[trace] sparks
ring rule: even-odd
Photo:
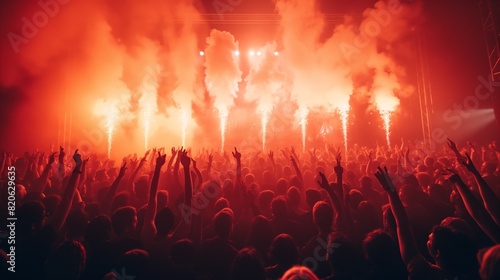
[[[221,141],[221,151],[223,151],[225,146],[225,135],[227,123],[228,115],[228,109],[223,107],[218,108],[220,121]]]
[[[112,108],[107,112],[105,125],[106,127],[107,139],[108,143],[107,154],[108,160],[111,156],[112,144],[113,140],[113,136],[116,124],[118,114],[116,110]]]
[[[270,112],[268,111],[266,111],[262,113],[261,126],[262,124],[262,148],[264,152],[265,150],[266,141],[267,125],[269,120],[269,116]]]
[[[303,153],[305,153],[306,145],[307,124],[308,111],[309,110],[302,108],[304,109],[299,109],[299,113],[301,129],[302,133],[302,149]]]
[[[345,154],[347,155],[348,145],[348,141],[347,130],[349,111],[349,107],[345,107],[340,109],[339,108],[340,119],[341,117],[342,126],[344,141]]]
[[[383,120],[384,124],[385,131],[387,144],[389,149],[391,149],[390,134],[390,129],[392,112],[388,110],[380,110],[380,113]]]

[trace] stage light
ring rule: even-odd
[[[276,50],[274,53],[275,56],[278,56],[279,54]]]
[[[256,53],[252,50],[250,51],[249,52],[249,56],[254,56],[255,54]]]
[[[202,51],[200,51],[199,54],[200,56],[204,56],[205,53]]]
[[[239,56],[240,54],[240,52],[238,50],[234,52],[235,57],[236,56]]]
[[[262,54],[259,50],[257,53],[257,56],[261,56]]]

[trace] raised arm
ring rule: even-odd
[[[144,220],[144,224],[141,233],[141,238],[146,239],[153,238],[156,234],[156,227],[154,221],[156,216],[157,204],[157,195],[159,179],[160,174],[162,166],[165,164],[166,159],[166,155],[158,152],[158,156],[156,159],[156,164],[150,188],[149,199],[146,211]]]
[[[483,204],[485,208],[498,226],[500,226],[500,200],[496,196],[494,192],[481,175],[475,166],[470,156],[466,153],[466,157],[461,160],[461,164],[465,166],[467,170],[473,174],[478,185]]]
[[[236,159],[236,180],[235,185],[238,186],[240,185],[242,181],[241,166],[241,153],[237,151],[236,146],[234,152],[232,152],[233,157]]]
[[[102,210],[103,213],[111,214],[111,207],[112,201],[121,180],[125,174],[126,168],[127,170],[126,163],[125,161],[120,169],[119,173],[115,179],[111,186],[106,192],[104,196],[100,202],[100,206]]]
[[[179,178],[179,170],[180,164],[181,154],[183,151],[182,146],[181,148],[177,153],[177,157],[174,165],[173,172],[173,181],[176,187],[176,188],[181,186],[181,184]]]
[[[463,181],[457,173],[451,169],[447,169],[450,173],[447,179],[455,185],[458,192],[463,201],[468,213],[476,222],[479,226],[485,233],[488,237],[496,243],[500,243],[500,228],[495,222],[481,203],[477,201],[473,194],[467,185]]]
[[[52,169],[52,165],[55,161],[55,157],[56,153],[53,153],[49,158],[49,160],[43,171],[41,175],[38,179],[36,183],[32,187],[31,191],[34,192],[38,192],[43,193],[44,190],[49,176],[50,170]]]
[[[411,229],[408,217],[405,209],[401,201],[394,185],[385,166],[383,171],[379,166],[375,175],[385,191],[388,193],[389,200],[392,212],[396,222],[398,239],[401,256],[405,264],[408,265],[410,261],[419,255],[419,254],[413,233]]]
[[[211,172],[213,160],[213,156],[211,153],[208,157],[207,173],[209,177],[210,179],[211,177]]]
[[[193,167],[197,177],[196,186],[194,187],[198,190],[202,190],[201,189],[203,182],[203,177],[200,171],[197,167],[196,161],[193,159],[192,158]]]
[[[272,151],[270,151],[268,155],[269,158],[271,162],[273,168],[273,172],[276,172],[276,165],[274,157],[274,152]]]
[[[372,161],[373,163],[372,155],[371,151],[368,151],[367,154],[368,160],[365,171],[365,175],[369,176],[369,173],[371,169]]]
[[[193,194],[192,189],[192,183],[191,179],[190,168],[191,158],[187,155],[187,151],[185,150],[181,152],[180,157],[180,161],[183,166],[184,170],[184,177],[185,187],[184,185],[185,193],[185,198],[184,203],[187,205],[191,205],[192,198]]]
[[[347,232],[345,224],[346,223],[344,209],[341,201],[335,192],[333,187],[329,183],[325,175],[321,172],[319,172],[319,175],[321,180],[317,182],[319,186],[327,191],[329,195],[330,201],[330,203],[333,207],[335,211],[336,216],[334,218],[334,225],[342,232],[347,233]]]
[[[172,170],[171,170],[173,162],[176,156],[177,152],[177,151],[174,146],[173,148],[172,146],[171,151],[171,156],[168,162],[167,167],[167,175],[170,176],[172,175]]]
[[[66,174],[65,173],[65,166],[64,162],[65,158],[65,152],[63,147],[61,145],[59,155],[59,162],[58,171],[59,179],[61,182],[63,177],[64,178]]]
[[[73,170],[67,186],[65,190],[58,208],[48,222],[49,225],[53,228],[55,232],[59,232],[65,222],[72,204],[73,197],[75,193],[79,176],[81,172],[81,168],[82,162],[81,157],[78,153],[78,150],[76,150],[73,156],[75,162],[75,166]]]
[[[147,160],[147,158],[150,152],[150,150],[148,150],[145,154],[143,158],[142,158],[130,177],[128,183],[127,182],[127,187],[126,189],[131,193],[129,194],[133,194],[133,185],[135,182],[136,177],[137,177],[139,172]]]
[[[296,160],[293,155],[290,158],[292,165],[299,180],[301,184],[301,186],[296,186],[300,189],[304,188],[303,187],[303,180],[302,173],[298,165]]]

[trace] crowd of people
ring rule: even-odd
[[[77,151],[68,152],[61,148],[58,153],[27,152],[23,155],[1,154],[1,220],[7,221],[8,213],[9,181],[15,180],[15,272],[9,271],[10,245],[2,238],[0,254],[3,259],[0,279],[80,279],[84,280],[161,279],[336,279],[500,279],[500,150],[494,142],[479,149],[469,142],[462,149],[449,139],[448,146],[429,151],[423,147],[403,142],[393,148],[355,146],[344,154],[330,146],[301,153],[291,148],[267,153],[243,154],[236,148],[229,153],[175,149],[152,149],[142,156],[130,155],[119,162],[94,155],[84,159]],[[9,228],[2,222],[3,237],[9,236]],[[15,176],[9,173],[15,166]]]

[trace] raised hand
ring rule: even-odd
[[[319,171],[319,175],[321,180],[317,181],[318,185],[322,188],[328,191],[330,191],[332,190],[324,173],[320,172]]]
[[[171,154],[173,158],[174,157],[177,155],[177,151],[174,146],[173,148],[172,146],[171,150]]]
[[[165,164],[166,160],[166,154],[163,154],[162,156],[161,152],[158,152],[158,157],[156,159],[156,168],[160,168]]]
[[[444,175],[445,180],[449,181],[455,184],[463,183],[463,181],[456,171],[449,168],[447,168],[446,171],[443,171],[442,175]]]
[[[466,152],[466,157],[463,157],[460,159],[459,160],[462,165],[467,168],[467,170],[473,173],[477,173],[478,171],[474,165],[473,161],[471,159],[469,154],[467,153]]]
[[[184,168],[188,168],[190,164],[191,160],[189,156],[187,155],[187,151],[185,150],[181,150],[179,153],[180,161]]]
[[[60,145],[59,157],[59,161],[62,162],[63,162],[65,156],[65,152],[63,147],[61,146]]]
[[[232,152],[233,157],[238,161],[241,160],[241,153],[237,151],[237,149],[235,146],[235,150],[236,151]]]
[[[80,166],[82,163],[81,155],[79,154],[78,153],[78,149],[76,149],[74,154],[73,157],[73,158],[75,162],[76,166]]]
[[[274,155],[273,151],[271,151],[268,153],[268,157],[272,160],[274,160]]]
[[[380,168],[380,166],[376,168],[379,169],[375,172],[375,176],[382,186],[384,190],[390,193],[391,192],[396,192],[395,186],[394,185],[389,175],[389,173],[386,166],[384,169]]]
[[[449,138],[447,138],[447,142],[450,149],[455,152],[458,152],[458,147],[457,149],[456,143]]]
[[[126,168],[127,170],[126,164],[128,163],[124,162],[119,171],[119,172],[118,176],[121,177],[123,177],[125,174]]]
[[[339,151],[336,157],[336,162],[337,162],[336,166],[334,168],[335,173],[338,175],[344,174],[343,173],[343,167],[341,165],[341,154]]]
[[[211,154],[209,154],[208,159],[209,163],[213,162],[213,155]]]
[[[195,168],[196,170],[197,166],[196,161],[193,159],[191,159],[191,160],[193,164],[193,168]]]
[[[56,154],[54,151],[54,154],[53,152],[49,158],[49,160],[48,164],[50,165],[54,163],[55,162],[55,158]]]

